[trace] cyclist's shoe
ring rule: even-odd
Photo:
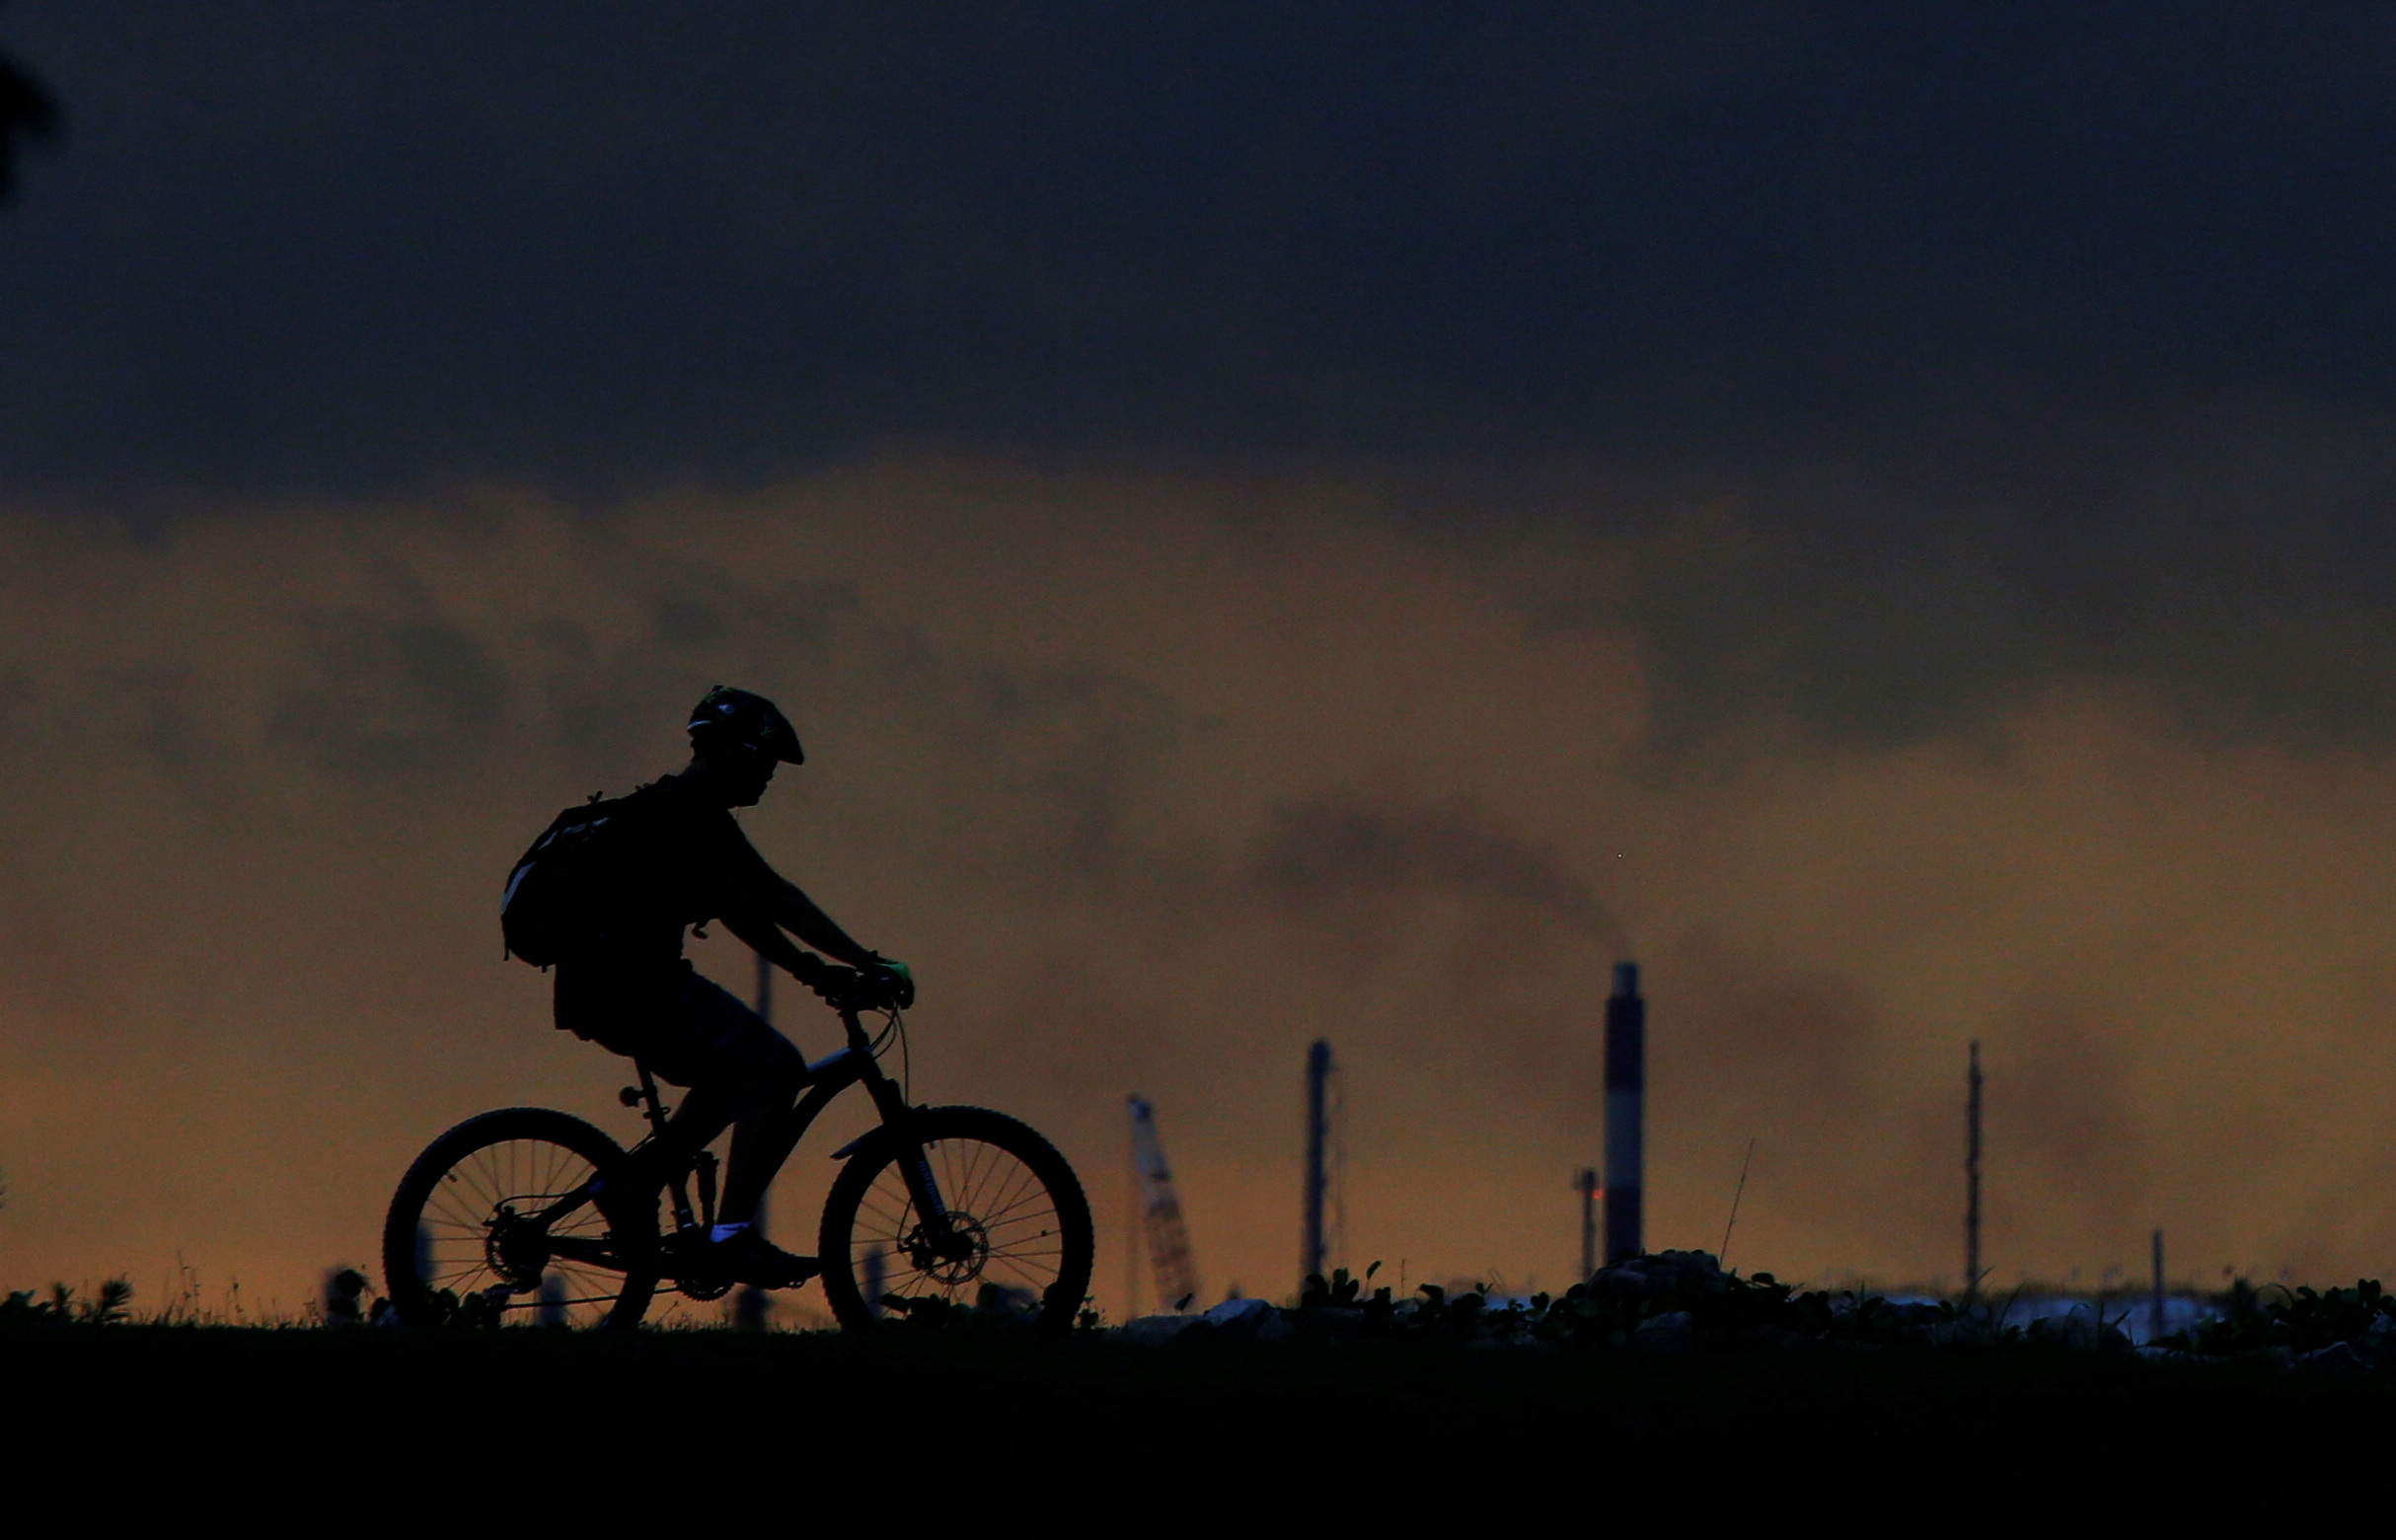
[[[822,1271],[816,1259],[794,1255],[774,1246],[752,1226],[744,1226],[723,1241],[712,1241],[704,1228],[696,1228],[668,1242],[668,1260],[678,1279],[705,1283],[739,1284],[771,1289],[797,1287],[817,1276]]]

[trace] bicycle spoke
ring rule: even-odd
[[[1018,1220],[1007,1216],[1033,1204],[1041,1204],[1047,1213],[1055,1212],[1053,1199],[1035,1180],[1024,1194],[1008,1207],[986,1210],[972,1210],[986,1228],[995,1228],[1001,1223],[1034,1222],[1038,1212]]]

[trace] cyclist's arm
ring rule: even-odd
[[[747,944],[773,964],[811,987],[823,963],[794,944],[771,918],[761,914],[720,916],[720,923],[736,937]]]
[[[758,854],[728,816],[717,825],[724,843],[716,847],[716,869],[721,875],[716,889],[725,908],[741,912],[737,922],[730,913],[721,916],[726,927],[778,965],[790,969],[787,957],[796,955],[779,935],[768,941],[760,932],[777,926],[795,935],[799,942],[854,968],[867,969],[877,961],[875,954],[853,939],[796,886],[777,872]],[[768,949],[775,942],[781,942],[783,951]]]
[[[797,937],[800,942],[853,967],[867,968],[877,960],[875,954],[853,939],[793,884],[780,878],[770,897],[770,920]]]

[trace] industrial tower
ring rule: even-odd
[[[1128,1097],[1134,1169],[1139,1214],[1161,1308],[1174,1310],[1185,1309],[1198,1295],[1200,1286],[1182,1211],[1161,1147],[1152,1103],[1137,1094]]]
[[[1307,1126],[1301,1282],[1309,1277],[1327,1276],[1327,1260],[1337,1248],[1339,1228],[1344,1220],[1344,1201],[1339,1193],[1342,1161],[1337,1123],[1337,1071],[1328,1040],[1317,1039],[1310,1045],[1307,1063]]]

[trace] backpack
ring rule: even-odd
[[[500,914],[504,953],[546,970],[591,934],[602,916],[607,894],[613,889],[611,849],[623,843],[629,797],[602,800],[595,792],[588,802],[563,809],[516,862],[504,888]]]

